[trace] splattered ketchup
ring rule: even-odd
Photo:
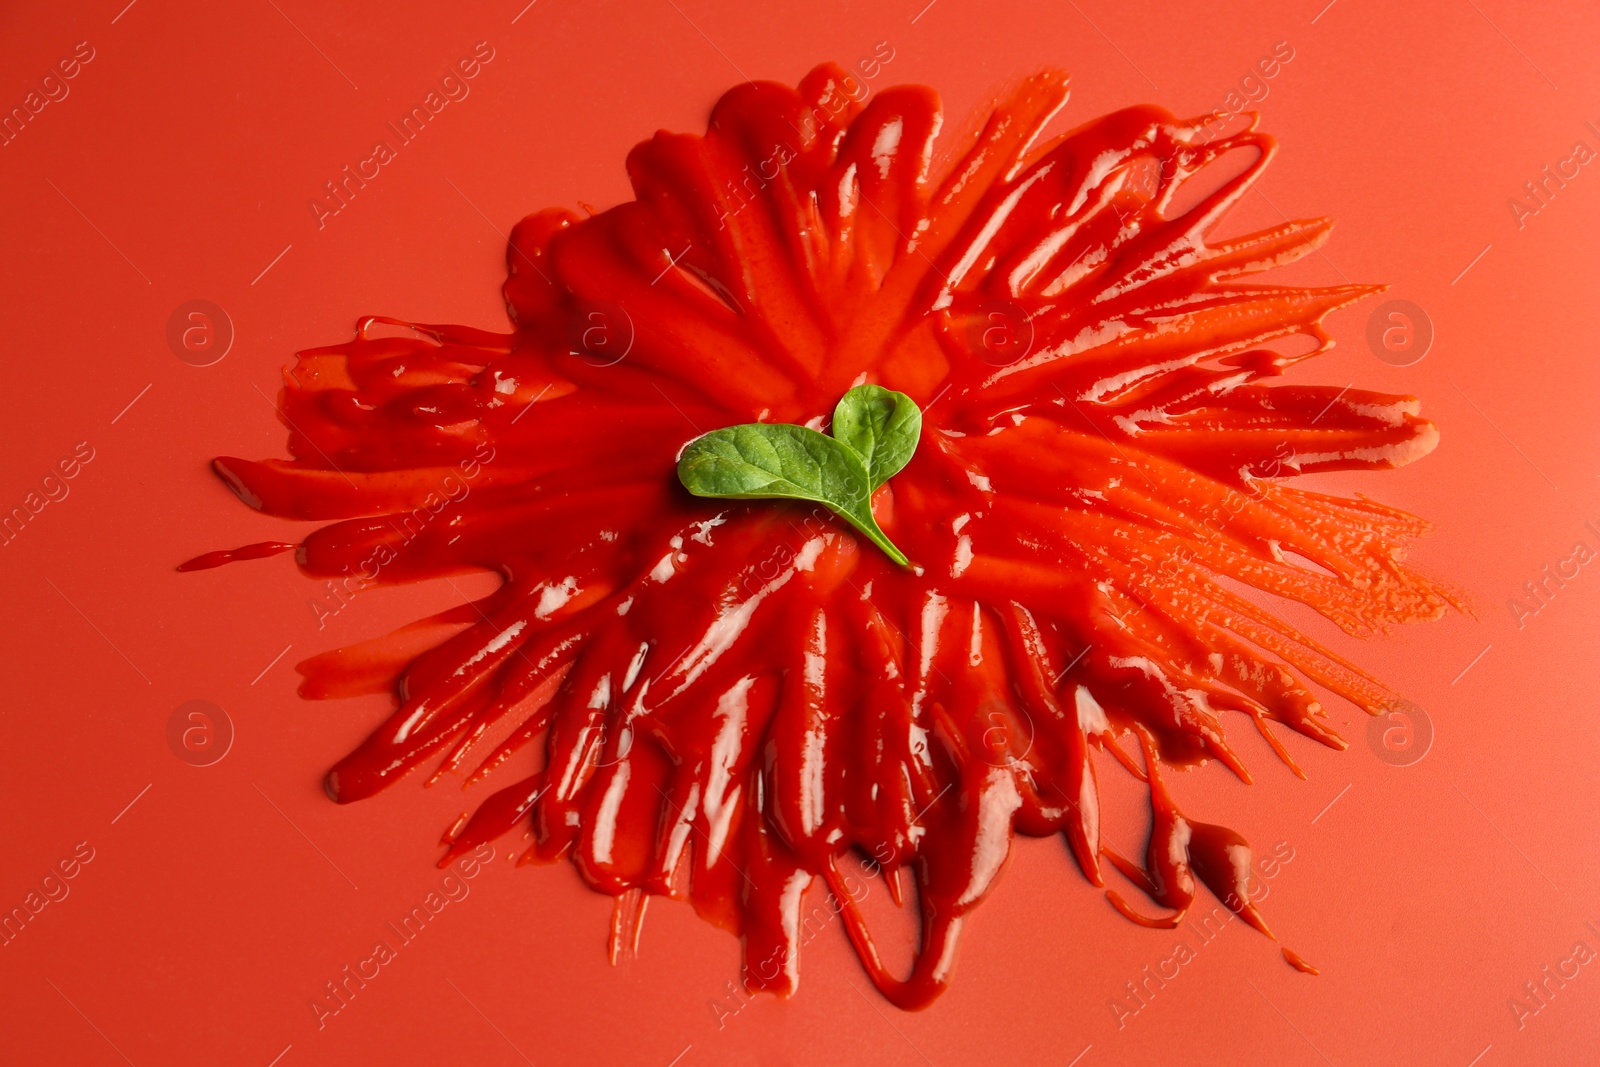
[[[1239,592],[1241,584],[1307,605],[1354,635],[1442,613],[1448,591],[1402,562],[1424,522],[1386,506],[1293,488],[1298,473],[1395,467],[1428,453],[1438,436],[1410,398],[1300,383],[1297,365],[1331,346],[1322,318],[1378,287],[1287,288],[1259,277],[1321,245],[1330,223],[1311,219],[1225,240],[1212,232],[1275,154],[1270,137],[1136,106],[1046,137],[1068,94],[1064,75],[1038,74],[998,101],[982,127],[942,135],[938,96],[922,86],[877,93],[827,64],[793,87],[750,82],[723,96],[704,136],[659,133],[627,157],[635,199],[594,215],[546,209],[517,225],[507,254],[510,333],[364,318],[350,342],[300,353],[281,394],[291,459],[214,461],[242,501],[268,515],[327,523],[295,546],[269,541],[185,563],[193,569],[293,548],[306,575],[371,585],[494,570],[499,590],[393,633],[301,663],[307,698],[393,692],[394,713],[326,776],[335,801],[367,799],[413,772],[509,780],[447,833],[445,860],[514,830],[530,837],[527,860],[571,859],[591,886],[618,899],[617,937],[633,930],[648,896],[674,896],[743,938],[749,987],[788,993],[797,984],[801,896],[820,877],[837,896],[851,941],[880,991],[901,1008],[924,1007],[950,983],[964,920],[993,886],[1015,835],[1062,835],[1087,880],[1104,885],[1103,858],[1156,909],[1148,914],[1108,888],[1110,903],[1139,923],[1173,926],[1203,888],[1266,934],[1249,892],[1250,846],[1231,829],[1187,819],[1164,788],[1160,767],[1216,762],[1249,779],[1227,736],[1244,721],[1293,766],[1281,730],[1343,748],[1310,684],[1374,712],[1393,696],[1386,688]],[[900,567],[826,511],[792,503],[691,498],[674,477],[677,453],[702,432],[757,420],[822,426],[842,393],[866,381],[908,393],[925,413],[918,451],[873,500],[878,522],[915,565]],[[921,941],[907,974],[886,967],[841,872],[862,857],[920,919]],[[1096,774],[1117,772],[1148,782],[1153,817],[1146,856],[1128,859],[1102,845]]]

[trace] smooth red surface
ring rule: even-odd
[[[43,71],[88,36],[97,55],[6,153],[12,246],[36,253],[9,268],[20,314],[6,456],[18,501],[83,439],[94,455],[4,553],[15,624],[6,803],[23,813],[5,869],[15,901],[85,839],[95,856],[1,954],[24,1052],[82,1062],[211,1061],[219,1057],[344,1062],[383,1054],[439,1063],[474,1057],[642,1061],[766,1059],[987,1061],[1008,1054],[1139,1062],[1194,1040],[1308,1062],[1370,1062],[1440,1056],[1485,1062],[1574,1062],[1597,1013],[1583,970],[1519,1030],[1505,1001],[1587,939],[1595,875],[1591,726],[1593,605],[1583,566],[1518,622],[1504,602],[1570,559],[1594,517],[1592,312],[1594,200],[1580,172],[1519,229],[1504,201],[1584,138],[1582,28],[1486,12],[1563,89],[1555,90],[1477,14],[1445,11],[1409,26],[1339,5],[1268,31],[1262,15],[1216,13],[1189,23],[1085,11],[1162,89],[1154,89],[1076,12],[1013,23],[944,3],[876,25],[812,11],[770,44],[773,20],[698,10],[651,12],[615,33],[555,8],[460,17],[458,49],[441,55],[436,22],[399,35],[287,13],[363,87],[353,91],[284,20],[226,27],[138,4],[108,28],[38,25],[7,39],[6,68]],[[448,586],[362,594],[318,632],[307,586],[282,560],[231,567],[201,595],[170,567],[207,548],[282,536],[208,484],[197,455],[274,455],[280,435],[267,401],[290,350],[344,335],[356,307],[432,321],[491,323],[499,238],[461,193],[504,228],[533,205],[620,195],[620,151],[656,125],[693,130],[730,73],[720,49],[753,75],[793,80],[821,56],[894,43],[884,82],[933,81],[955,114],[995,83],[1046,62],[1074,71],[1068,124],[1147,98],[1186,114],[1222,106],[1230,83],[1282,38],[1296,46],[1260,108],[1286,148],[1237,232],[1320,213],[1342,222],[1326,253],[1293,268],[1306,283],[1382,279],[1429,311],[1439,336],[1423,363],[1390,369],[1366,352],[1360,314],[1329,318],[1342,347],[1319,360],[1322,377],[1422,395],[1445,443],[1427,462],[1363,488],[1442,525],[1417,558],[1471,589],[1480,613],[1364,645],[1304,625],[1427,707],[1438,737],[1422,763],[1385,766],[1359,743],[1345,755],[1296,749],[1312,785],[1262,775],[1248,790],[1210,774],[1170,782],[1180,800],[1222,810],[1256,842],[1287,841],[1268,907],[1325,974],[1313,984],[1226,931],[1119,1028],[1108,1001],[1173,954],[1167,938],[1127,928],[1047,844],[1021,848],[964,945],[960,983],[933,1011],[884,1025],[835,929],[806,944],[808,981],[790,1003],[732,1000],[733,943],[669,905],[652,908],[639,959],[612,971],[596,948],[606,903],[550,871],[480,870],[427,930],[319,1032],[306,1002],[439,884],[416,826],[448,823],[464,805],[442,791],[394,790],[369,806],[333,808],[315,788],[316,776],[383,715],[382,702],[306,706],[289,695],[287,661],[452,604]],[[320,233],[303,203],[442,71],[486,37],[498,48],[457,113],[450,110]],[[223,362],[194,369],[165,351],[166,316],[194,296],[227,306],[240,334]],[[214,767],[186,767],[166,747],[171,709],[198,696],[227,707],[238,735]],[[824,1029],[830,1043],[802,1053],[794,1037]],[[303,132],[278,145],[288,110]]]

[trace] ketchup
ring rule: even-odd
[[[350,342],[301,352],[280,396],[292,459],[213,463],[244,503],[271,516],[327,522],[296,546],[270,541],[189,561],[191,570],[294,548],[307,576],[392,584],[488,568],[504,583],[479,601],[300,665],[306,697],[393,691],[397,710],[326,777],[337,802],[369,798],[415,770],[511,778],[446,835],[443,862],[515,829],[532,837],[526,861],[571,860],[592,887],[619,899],[617,930],[636,930],[648,895],[675,896],[744,939],[746,985],[785,994],[796,987],[801,894],[820,876],[838,897],[850,939],[879,990],[902,1009],[925,1007],[950,983],[963,921],[994,884],[1015,834],[1062,836],[1089,882],[1105,885],[1101,857],[1159,910],[1150,914],[1108,888],[1111,905],[1144,925],[1175,926],[1202,887],[1270,937],[1249,895],[1250,846],[1231,829],[1187,819],[1165,788],[1160,767],[1216,762],[1249,780],[1227,737],[1243,716],[1293,766],[1281,729],[1343,749],[1309,682],[1376,713],[1394,694],[1236,589],[1233,582],[1305,604],[1353,635],[1443,614],[1453,594],[1402,561],[1425,522],[1385,506],[1291,487],[1298,473],[1396,467],[1430,452],[1438,433],[1410,398],[1290,381],[1295,365],[1332,346],[1321,320],[1380,286],[1284,287],[1256,277],[1323,244],[1331,224],[1309,219],[1226,240],[1211,231],[1269,164],[1276,143],[1251,125],[1228,135],[1149,106],[1121,110],[1057,136],[1042,135],[1068,97],[1062,73],[1022,80],[977,129],[939,138],[939,97],[925,86],[866,91],[835,65],[823,65],[797,86],[745,83],[720,99],[704,137],[661,132],[628,154],[635,199],[594,215],[542,210],[514,228],[504,289],[512,333],[367,317]],[[703,501],[677,484],[675,458],[701,432],[753,421],[822,424],[842,393],[865,381],[908,393],[924,411],[916,455],[874,498],[877,521],[914,563],[902,568],[828,512],[785,501]],[[852,854],[866,858],[921,917],[921,944],[907,975],[890,974],[838,870]],[[1149,782],[1153,826],[1142,862],[1102,845],[1096,768],[1121,769]]]

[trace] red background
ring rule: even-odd
[[[0,15],[0,107],[12,108],[83,39],[96,56],[0,155],[7,387],[0,396],[0,508],[9,509],[82,440],[96,456],[0,555],[5,611],[0,909],[11,910],[81,841],[95,857],[0,954],[0,1060],[29,1064],[610,1063],[1142,1063],[1186,1053],[1205,1062],[1514,1064],[1591,1063],[1600,1016],[1600,963],[1591,963],[1520,1027],[1507,1001],[1583,942],[1600,952],[1600,846],[1595,765],[1599,564],[1587,564],[1519,627],[1506,602],[1581,540],[1600,551],[1595,434],[1600,162],[1587,165],[1520,227],[1506,202],[1581,140],[1600,151],[1600,17],[1575,6],[1502,1],[1163,4],[1052,3],[745,4],[684,0],[619,3],[387,3],[336,11],[300,0],[257,0],[237,5],[113,0],[78,6],[35,4]],[[1283,939],[1324,969],[1315,980],[1288,969],[1266,941],[1234,924],[1120,1027],[1109,1002],[1171,951],[1172,936],[1124,923],[1073,869],[1059,841],[1022,842],[994,895],[969,924],[954,988],[927,1013],[901,1015],[874,994],[835,924],[807,946],[799,995],[719,1016],[738,945],[671,902],[651,907],[639,959],[611,968],[603,950],[611,906],[565,867],[514,869],[501,858],[320,1031],[308,1002],[436,885],[434,835],[475,799],[411,780],[374,801],[339,808],[321,794],[320,774],[385,712],[381,699],[312,704],[295,697],[293,662],[454,602],[444,585],[365,593],[320,631],[307,603],[318,591],[283,558],[183,576],[173,564],[207,549],[299,533],[240,507],[205,468],[210,455],[281,455],[284,432],[266,399],[295,349],[340,340],[363,312],[501,328],[502,233],[536,207],[624,198],[623,153],[657,128],[699,129],[715,96],[745,76],[795,81],[818,60],[867,58],[883,40],[894,56],[874,84],[932,83],[958,121],[1009,78],[1047,64],[1074,72],[1067,124],[1137,101],[1208,113],[1282,40],[1295,50],[1258,107],[1284,152],[1228,225],[1242,230],[1325,213],[1341,221],[1327,252],[1292,268],[1304,282],[1385,281],[1429,315],[1437,336],[1426,359],[1401,369],[1377,360],[1364,342],[1371,301],[1329,319],[1341,346],[1297,374],[1419,395],[1444,434],[1433,457],[1395,474],[1331,480],[1439,521],[1414,558],[1468,590],[1477,611],[1364,644],[1306,624],[1426,708],[1437,735],[1424,760],[1402,768],[1378,760],[1353,709],[1335,710],[1353,746],[1342,755],[1290,739],[1311,780],[1299,782],[1238,730],[1258,782],[1244,788],[1213,767],[1172,781],[1181,804],[1295,853],[1272,881],[1264,910]],[[415,143],[320,231],[306,203],[483,39],[496,57]],[[175,359],[164,336],[173,308],[200,297],[225,307],[238,334],[225,360],[201,369]],[[200,769],[176,759],[165,738],[172,710],[192,698],[221,704],[237,731],[226,758]],[[1124,853],[1142,846],[1133,809],[1107,831]]]

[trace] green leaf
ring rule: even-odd
[[[910,397],[875,386],[861,386],[848,392],[836,408],[832,437],[800,425],[756,423],[730,426],[704,435],[688,443],[678,457],[677,476],[688,491],[700,497],[732,499],[798,499],[823,504],[865,535],[901,566],[910,566],[908,558],[888,539],[871,514],[871,494],[909,461],[916,447],[921,425],[921,414]]]
[[[831,429],[833,436],[861,456],[868,473],[870,488],[874,491],[906,466],[916,449],[920,436],[922,419],[920,410],[908,395],[875,385],[862,385],[848,391],[835,408]]]

